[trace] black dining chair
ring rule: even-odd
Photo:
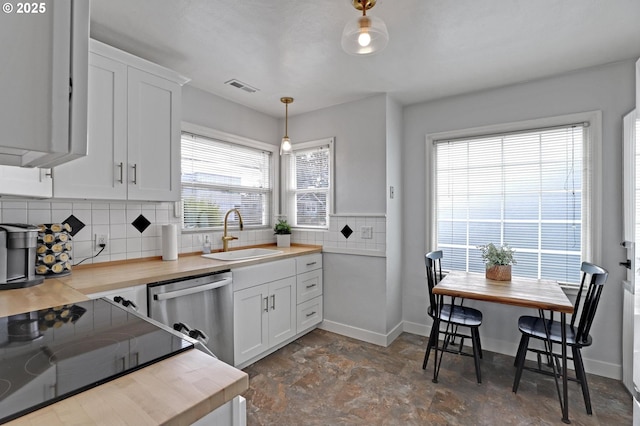
[[[482,352],[479,334],[479,328],[482,322],[482,314],[479,310],[469,307],[462,306],[462,298],[459,304],[455,304],[455,298],[439,307],[439,298],[433,293],[433,289],[443,277],[441,263],[443,252],[439,250],[425,254],[428,293],[430,305],[427,311],[428,315],[433,319],[433,323],[423,362],[423,369],[426,369],[431,350],[439,343],[436,339],[436,332],[441,325],[446,325],[445,329],[439,331],[443,336],[443,344],[436,349],[446,352],[469,356],[473,356],[476,370],[477,382],[481,384],[480,360],[482,356]],[[473,350],[471,354],[463,351],[464,339],[469,339]],[[436,356],[434,363],[435,375],[436,380],[442,357],[439,362]],[[458,328],[469,328],[469,334],[462,333]],[[455,343],[455,339],[460,339],[459,343]],[[438,319],[438,311],[440,314]]]
[[[587,413],[591,416],[592,410],[586,374],[580,349],[592,345],[592,338],[589,334],[604,285],[609,273],[603,268],[588,262],[582,262],[581,267],[582,277],[570,323],[566,327],[566,338],[567,346],[571,348],[572,356],[567,358],[573,360],[575,371],[575,377],[568,377],[569,380],[580,382]],[[561,371],[559,359],[560,355],[554,352],[550,345],[561,344],[561,322],[544,318],[544,313],[540,311],[540,317],[528,316],[521,316],[518,321],[518,327],[522,335],[515,361],[517,369],[513,386],[513,392],[517,392],[523,369],[529,370],[549,375],[553,375],[556,370],[558,375],[567,373]],[[537,354],[537,368],[529,368],[524,366],[528,350]],[[528,348],[530,338],[544,341],[544,349]],[[548,360],[547,366],[554,366],[550,363],[555,362],[556,367],[553,372],[543,368],[542,355]],[[580,309],[581,298],[586,283],[586,293],[581,311]]]

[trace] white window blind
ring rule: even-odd
[[[484,266],[477,246],[490,243],[499,244],[507,243],[516,250],[517,265],[513,266],[513,275],[556,280],[565,283],[577,283],[580,275],[580,264],[587,250],[589,190],[588,162],[585,158],[586,131],[583,123],[558,127],[453,140],[435,140],[435,207],[437,246],[444,251],[443,268],[482,272]]]
[[[332,199],[332,139],[315,142],[294,145],[291,154],[285,157],[285,188],[286,194],[285,198],[287,218],[294,227],[327,228]]]
[[[270,226],[270,219],[272,192],[271,152],[183,132],[181,141],[182,165],[182,197],[184,208],[183,225],[185,229],[197,229],[222,227],[225,213],[232,208],[238,208],[242,215],[244,226]],[[228,223],[237,223],[237,215],[231,215]]]

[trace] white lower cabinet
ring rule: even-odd
[[[234,364],[241,368],[277,349],[318,325],[323,320],[322,271],[322,254],[319,253],[233,269],[234,303]]]
[[[103,297],[113,300],[122,305],[130,309],[132,309],[145,316],[148,316],[147,301],[147,285],[139,285],[130,287],[91,294],[87,295],[90,299],[97,299]]]
[[[296,333],[302,333],[312,328],[322,322],[323,318],[323,285],[322,254],[317,253],[296,258],[297,282],[297,318]]]
[[[248,288],[234,293],[234,328],[235,346],[234,357],[236,366],[285,341],[296,334],[296,280],[294,276]]]

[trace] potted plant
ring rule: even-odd
[[[291,226],[288,223],[286,219],[279,219],[274,228],[274,232],[277,238],[277,247],[290,247]]]
[[[507,244],[504,244],[498,247],[492,243],[488,243],[490,244],[478,246],[481,251],[482,258],[486,265],[486,278],[488,279],[502,281],[507,281],[511,280],[511,265],[516,264],[517,263],[514,257],[515,250]]]

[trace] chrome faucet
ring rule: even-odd
[[[239,222],[239,227],[242,232],[243,228],[243,222],[242,217],[238,209],[234,208],[227,211],[224,217],[224,230],[222,239],[223,243],[223,251],[226,252],[229,250],[228,245],[229,241],[238,239],[238,237],[232,236],[227,236],[227,225],[228,217],[231,212],[235,212],[238,218]]]

